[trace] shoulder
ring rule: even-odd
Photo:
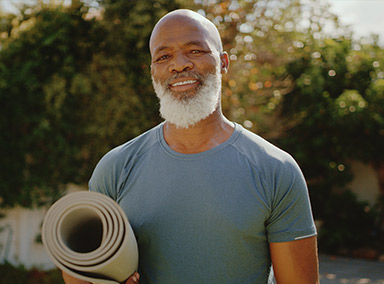
[[[274,145],[258,135],[247,130],[240,126],[241,128],[241,132],[234,146],[239,153],[244,157],[255,175],[259,178],[268,195],[271,194],[272,199],[279,196],[279,195],[284,196],[288,191],[292,190],[297,193],[302,192],[306,192],[307,189],[305,179],[299,166],[295,160],[290,154]]]
[[[308,220],[305,224],[312,226],[307,185],[303,174],[298,164],[290,154],[257,135],[243,128],[239,140],[237,148],[248,160],[253,166],[253,171],[258,177],[263,187],[271,211],[271,215],[268,224],[274,223],[274,220],[278,220],[289,208],[296,209],[289,212],[294,212],[291,218],[296,218],[297,214],[305,214],[300,218]],[[289,213],[286,218],[290,218]]]
[[[115,199],[120,183],[120,179],[123,174],[124,176],[124,171],[128,169],[134,165],[137,159],[152,149],[159,142],[158,133],[161,130],[160,125],[159,125],[145,132],[139,136],[111,150],[103,156],[96,166],[92,174],[89,184],[90,190],[105,193]]]
[[[252,163],[257,164],[257,166],[265,165],[264,166],[270,165],[274,167],[279,166],[277,165],[287,166],[291,165],[296,167],[296,162],[290,154],[276,146],[260,136],[244,128],[240,125],[235,126],[238,128],[240,133],[238,138],[233,145],[236,149],[239,152],[243,155]]]
[[[114,163],[121,164],[119,163],[124,163],[133,158],[138,157],[144,154],[159,142],[158,135],[159,130],[160,132],[160,125],[159,125],[149,130],[129,141],[123,144],[116,147],[105,154],[99,162],[99,164],[105,163],[109,164]]]

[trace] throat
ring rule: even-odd
[[[171,149],[177,152],[185,154],[195,154],[207,151],[227,141],[234,131],[234,124],[225,119],[221,123],[212,125],[208,124],[197,124],[196,126],[184,129],[178,128],[169,123],[165,123],[163,128],[165,141]]]
[[[184,141],[180,143],[179,143],[175,141],[174,143],[170,144],[167,142],[170,148],[175,151],[179,153],[188,154],[195,154],[207,151],[221,144],[221,143],[208,140],[210,141]]]

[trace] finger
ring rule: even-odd
[[[126,282],[126,284],[139,284],[139,280],[140,276],[138,272],[136,272],[131,276],[130,276]]]

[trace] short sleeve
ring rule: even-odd
[[[89,181],[89,190],[92,191],[101,193],[110,197],[116,201],[117,195],[117,191],[119,179],[119,175],[116,169],[117,165],[115,157],[117,149],[114,149],[108,153],[100,160],[95,168],[91,177]]]
[[[269,242],[283,242],[292,241],[317,235],[314,223],[307,186],[303,175],[297,163],[290,156],[275,168],[273,199],[271,206],[271,213],[266,223],[267,236]]]

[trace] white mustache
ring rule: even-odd
[[[173,75],[169,78],[166,81],[164,85],[168,88],[169,88],[170,82],[171,82],[176,79],[184,78],[188,77],[190,78],[194,78],[198,80],[202,80],[203,78],[203,76],[195,72],[191,71],[184,71]]]

